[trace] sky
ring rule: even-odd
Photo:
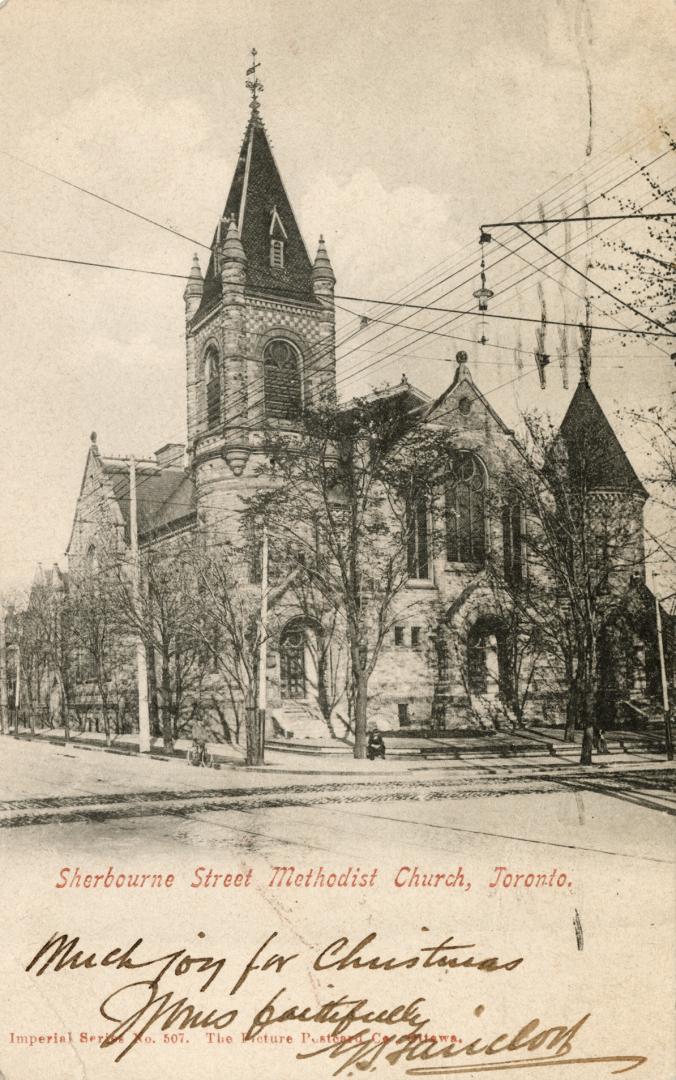
[[[676,56],[669,42],[675,7],[670,0],[407,0],[227,0],[7,0],[0,8],[0,191],[0,248],[187,275],[195,250],[202,260],[226,196],[249,113],[245,74],[254,45],[261,63],[262,112],[280,169],[311,256],[324,233],[341,295],[374,299],[417,296],[417,302],[470,310],[479,280],[478,224],[525,218],[578,215],[586,197],[593,213],[618,213],[612,194],[649,201],[644,180],[629,175],[666,151],[659,129],[675,113],[673,87]],[[37,563],[62,563],[92,430],[104,454],[147,456],[162,444],[185,438],[184,284],[179,279],[90,268],[0,254],[0,427],[6,448],[1,483],[0,591],[29,583]],[[346,396],[406,377],[430,394],[441,392],[452,377],[455,352],[467,348],[474,378],[507,422],[518,425],[520,411],[536,408],[560,420],[576,383],[575,334],[568,337],[570,376],[566,391],[557,362],[558,333],[550,326],[547,348],[553,358],[544,392],[533,369],[535,324],[463,316],[435,335],[453,316],[340,300],[338,343],[340,392]],[[674,369],[668,341],[625,339],[595,331],[592,386],[643,478],[651,473],[645,442],[625,414],[669,401]],[[541,283],[550,319],[579,320],[586,283],[532,243],[491,270],[491,264],[522,243],[514,229],[498,229],[486,251],[488,285],[496,294],[489,311],[539,319]],[[551,228],[542,240],[583,269],[588,259],[610,257],[599,241],[585,242],[585,225]],[[36,169],[56,174],[193,238],[184,240],[59,183]],[[649,325],[597,292],[592,317],[603,326]],[[651,166],[663,183],[674,185],[674,154]],[[650,505],[647,519],[658,536],[668,527],[657,507]],[[624,223],[607,237],[640,238],[634,226]],[[359,331],[350,311],[381,318]],[[404,330],[386,325],[409,316]]]

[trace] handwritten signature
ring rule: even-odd
[[[207,954],[193,955],[185,947],[145,958],[142,937],[125,949],[117,946],[102,954],[81,948],[79,938],[54,933],[25,967],[36,975],[103,968],[135,973],[131,981],[113,990],[100,1005],[100,1014],[113,1025],[100,1045],[118,1050],[114,1060],[119,1063],[157,1024],[164,1033],[172,1029],[219,1032],[239,1021],[245,1026],[244,1042],[265,1040],[268,1029],[276,1025],[321,1025],[320,1046],[296,1053],[298,1061],[325,1060],[333,1067],[333,1076],[375,1070],[376,1064],[405,1067],[406,1074],[414,1077],[488,1073],[508,1070],[608,1064],[611,1074],[627,1073],[647,1062],[645,1055],[597,1053],[573,1056],[575,1040],[592,1015],[588,1012],[572,1023],[543,1024],[537,1017],[528,1020],[513,1033],[501,1031],[461,1042],[437,1040],[431,1033],[426,997],[419,995],[395,1004],[373,1004],[369,997],[337,993],[318,1004],[298,1004],[283,985],[248,1017],[232,1000],[249,978],[281,976],[300,954],[273,952],[272,944],[278,933],[272,932],[254,952],[229,988],[227,1000],[215,1006],[200,999],[200,1006],[162,985],[164,979],[197,975],[199,994],[209,990],[226,965],[226,958]],[[462,969],[501,978],[523,963],[523,956],[503,962],[496,956],[474,958],[475,944],[456,944],[452,934],[435,946],[420,948],[415,955],[382,955],[374,949],[378,934],[371,933],[355,943],[343,935],[318,951],[310,965],[314,971],[361,973],[400,971],[405,978],[408,969]],[[483,1022],[486,1005],[478,1004],[472,1014]]]

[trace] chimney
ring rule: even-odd
[[[185,445],[177,443],[168,443],[157,450],[154,455],[157,463],[160,469],[171,468],[180,469],[184,469]]]

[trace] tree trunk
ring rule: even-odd
[[[569,687],[569,691],[566,703],[566,722],[564,736],[564,741],[569,742],[574,742],[575,732],[578,725],[578,693],[576,683],[572,682]]]
[[[260,715],[252,693],[248,693],[246,701],[246,764],[253,766],[263,764],[261,741],[260,736]]]
[[[107,748],[111,746],[111,726],[108,705],[107,683],[103,669],[101,659],[97,657],[97,680],[99,693],[101,700],[105,735]]]
[[[60,707],[64,730],[64,743],[70,742],[70,724],[68,706],[68,701],[65,684],[61,673],[57,668],[56,675],[60,693]]]
[[[367,714],[368,692],[368,682],[363,672],[358,672],[355,691],[355,734],[354,759],[365,759],[367,755]]]
[[[161,735],[160,712],[158,701],[158,693],[157,676],[155,662],[155,649],[151,644],[146,644],[147,662],[147,667],[149,691],[149,708],[151,731],[152,737],[158,737]]]
[[[583,729],[583,737],[580,761],[581,765],[591,765],[594,740],[595,702],[595,682],[593,676],[593,669],[591,665],[587,664],[584,671],[584,682],[581,688],[580,705],[581,725]]]
[[[161,712],[162,734],[164,749],[167,754],[173,754],[174,750],[173,725],[172,720],[170,702],[171,704],[171,679],[169,658],[163,650],[162,661],[161,688]]]
[[[30,718],[30,729],[31,735],[33,738],[36,734],[36,706],[33,699],[31,694],[29,698]]]
[[[581,753],[580,762],[581,765],[592,765],[593,736],[594,731],[592,722],[585,724],[584,728]]]

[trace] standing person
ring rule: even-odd
[[[192,722],[192,734],[193,744],[196,751],[196,759],[193,763],[197,765],[201,765],[205,763],[206,756],[207,734],[198,703],[193,707]]]

